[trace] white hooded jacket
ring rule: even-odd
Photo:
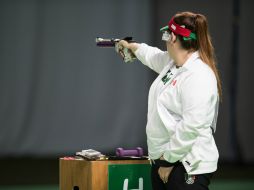
[[[153,83],[149,91],[148,110],[146,131],[149,157],[153,160],[158,159],[163,156],[165,160],[171,163],[178,161],[182,162],[186,170],[190,174],[198,174],[214,172],[217,168],[218,156],[218,151],[211,131],[216,129],[216,122],[218,111],[218,99],[217,83],[215,75],[208,65],[203,62],[200,58],[198,52],[194,52],[188,60],[179,68],[176,67],[173,60],[169,56],[168,52],[164,52],[157,48],[151,47],[145,44],[140,44],[135,54],[141,62],[159,74],[159,75]]]

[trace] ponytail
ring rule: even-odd
[[[206,17],[200,14],[197,14],[196,17],[195,25],[196,27],[197,41],[198,49],[200,56],[201,60],[209,66],[213,71],[216,77],[217,81],[217,85],[218,91],[220,98],[222,97],[222,91],[221,82],[218,71],[216,65],[217,65],[214,50],[214,48],[212,44],[210,35],[208,31],[208,27]]]

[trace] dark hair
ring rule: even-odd
[[[216,60],[213,47],[208,29],[208,24],[207,20],[205,16],[201,14],[197,14],[190,12],[180,12],[182,13],[178,13],[174,16],[174,20],[179,26],[183,25],[192,32],[196,34],[197,38],[197,40],[192,39],[188,40],[184,40],[182,36],[179,35],[177,36],[181,44],[182,48],[192,51],[199,51],[200,56],[201,60],[209,66],[213,71],[216,77],[217,81],[217,85],[218,91],[220,98],[222,97],[222,91],[221,82],[218,71],[216,65]]]

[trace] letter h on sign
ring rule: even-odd
[[[139,188],[137,189],[129,189],[132,190],[143,190],[143,178],[139,178]],[[128,179],[125,179],[124,182],[123,186],[123,190],[128,190]]]
[[[152,187],[150,177],[151,166],[148,162],[147,164],[110,164],[108,167],[108,190],[152,190]]]

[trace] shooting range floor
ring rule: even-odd
[[[250,180],[214,180],[212,185],[210,186],[210,190],[240,190],[238,189],[245,190],[253,190],[254,188],[254,181]],[[40,185],[33,186],[29,186],[25,185],[27,186],[0,186],[0,190],[59,190],[59,189],[58,185],[44,185],[38,186]]]

